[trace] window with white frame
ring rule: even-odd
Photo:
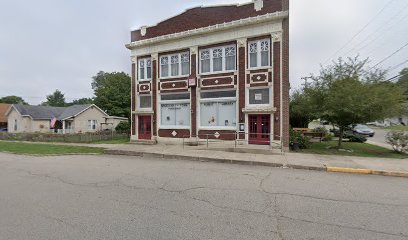
[[[269,105],[270,103],[270,88],[259,88],[255,89],[249,89],[249,97],[248,97],[250,106],[251,105]]]
[[[200,73],[207,73],[218,72],[231,71],[236,70],[236,46],[230,45],[231,46],[226,46],[204,49],[200,51]]]
[[[151,95],[139,95],[139,108],[142,109],[151,109],[152,107],[152,99]]]
[[[88,129],[91,130],[96,130],[97,128],[97,120],[88,120]]]
[[[228,128],[235,129],[237,125],[236,120],[237,111],[236,106],[236,90],[232,91],[203,92],[201,92],[200,105],[200,127],[209,128]]]
[[[144,59],[140,59],[138,63],[139,65],[139,69],[138,74],[139,72],[139,78],[138,76],[139,81],[144,81],[151,80],[152,76],[152,63],[151,58],[146,58]]]
[[[253,41],[249,42],[248,57],[249,55],[249,67],[252,68],[270,66],[270,39],[265,39],[261,40]]]
[[[180,53],[168,55],[160,57],[160,74],[161,78],[173,77],[182,76],[188,76],[190,73],[190,56],[188,52],[184,53]]]
[[[160,121],[160,128],[189,128],[190,124],[190,93],[182,93],[180,94],[169,94],[161,95],[160,108],[160,112],[161,116]]]

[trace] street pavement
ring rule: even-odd
[[[376,128],[372,127],[375,132],[375,135],[372,137],[368,137],[367,139],[369,143],[391,149],[393,148],[386,142],[386,136],[388,132],[390,132],[391,131],[386,129],[380,128]]]
[[[114,156],[84,156],[36,157],[12,155],[0,153],[0,239],[28,239],[32,240],[85,239],[252,239],[408,239],[408,178],[402,178],[366,175],[358,175],[228,164],[162,159]]]

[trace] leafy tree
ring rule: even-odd
[[[401,70],[399,74],[400,76],[397,83],[400,87],[404,89],[404,93],[407,97],[408,99],[408,68],[405,68]]]
[[[60,90],[56,89],[55,92],[50,95],[47,95],[46,100],[47,98],[47,101],[42,103],[42,105],[47,106],[59,107],[63,107],[66,106],[65,97],[63,93]]]
[[[92,87],[95,95],[94,102],[97,106],[104,110],[110,115],[125,117],[130,119],[131,97],[131,78],[126,73],[122,72],[117,72],[107,73],[100,71],[97,75],[93,77]]]
[[[28,103],[24,101],[24,99],[20,97],[16,96],[5,96],[7,97],[0,98],[0,103],[13,104],[21,104],[28,105]]]
[[[404,99],[403,90],[395,84],[385,80],[385,76],[386,72],[381,70],[365,70],[368,59],[362,61],[357,58],[349,58],[344,62],[341,58],[331,66],[321,69],[319,76],[313,77],[313,83],[306,87],[304,91],[311,100],[310,104],[314,105],[316,110],[316,114],[321,118],[329,121],[340,129],[340,134],[338,147],[341,147],[344,131],[348,127],[353,124],[363,123],[398,115],[403,112],[404,106]]]
[[[91,98],[81,98],[76,100],[75,100],[70,103],[66,104],[69,106],[76,105],[80,105],[93,104],[94,102],[95,101]]]
[[[292,128],[307,128],[310,121],[311,121],[316,118],[315,110],[313,109],[314,105],[310,103],[311,99],[310,98],[307,94],[305,94],[303,90],[297,90],[291,95],[290,100],[290,124]]]

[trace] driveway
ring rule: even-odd
[[[0,153],[0,239],[28,239],[32,240],[85,239],[252,239],[408,239],[408,180],[403,178],[363,175],[355,175],[249,166],[173,160],[129,157],[95,156],[31,157],[4,154]]]
[[[369,137],[367,138],[369,143],[379,146],[386,147],[384,148],[392,149],[392,148],[386,141],[386,136],[389,131],[390,133],[390,130],[379,128],[372,127],[372,128],[375,132],[375,133],[374,137]]]

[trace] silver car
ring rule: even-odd
[[[372,137],[375,135],[375,131],[367,126],[368,125],[357,124],[359,125],[356,125],[353,129],[353,133],[359,134]]]

